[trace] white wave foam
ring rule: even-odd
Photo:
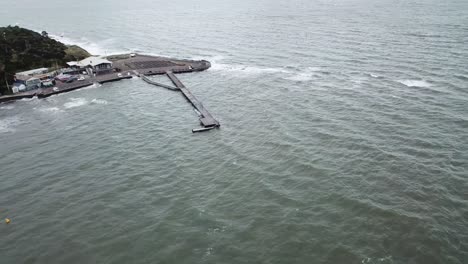
[[[102,85],[98,83],[95,83],[89,86],[85,87],[83,87],[83,88],[72,91],[73,93],[74,91],[87,90],[97,88],[102,86]]]
[[[102,41],[98,42],[94,42],[86,38],[87,37],[73,38],[67,37],[63,35],[57,36],[59,35],[49,34],[49,37],[65,44],[66,45],[77,45],[83,48],[93,55],[113,55],[118,54],[129,53],[131,50],[122,50],[113,48],[111,47],[115,44],[113,39],[106,39]]]
[[[383,263],[393,263],[393,259],[391,255],[388,256],[380,258],[372,258],[368,257],[364,258],[361,262],[363,264]]]
[[[108,101],[101,99],[94,99],[90,102],[93,104],[102,104],[104,105],[108,104]]]
[[[234,64],[212,63],[212,68],[211,66],[210,70],[217,71],[233,72],[237,73],[241,73],[247,75],[256,75],[267,74],[284,73],[288,73],[290,72],[280,68],[269,68],[265,67],[251,66],[236,64],[235,64]]]
[[[296,67],[287,66],[283,67],[265,67],[254,65],[232,64],[225,63],[221,62],[225,57],[218,55],[210,57],[191,57],[195,60],[206,59],[211,62],[211,68],[208,70],[215,71],[224,72],[238,74],[243,74],[238,76],[267,75],[279,75],[283,78],[287,80],[297,81],[301,82],[308,81],[314,78],[314,75],[318,73],[323,73],[323,69],[316,67],[307,67],[303,69],[299,70],[294,70]]]
[[[252,75],[273,74],[278,73],[289,73],[289,71],[281,68],[267,67],[263,67],[254,65],[230,64],[223,63],[219,62],[225,57],[218,55],[209,58],[203,58],[211,62],[211,67],[209,70],[213,71],[217,71],[234,73],[238,73],[249,76]],[[204,59],[200,57],[193,57],[194,60]]]
[[[294,81],[303,82],[311,80],[313,76],[312,75],[311,73],[299,73],[295,75],[290,77],[286,77],[285,79]]]
[[[70,98],[71,102],[68,102],[64,104],[64,106],[66,109],[73,108],[85,105],[87,104],[87,100],[83,98]]]
[[[15,128],[19,123],[20,125],[20,119],[17,117],[15,116],[11,116],[13,117],[7,117],[3,119],[0,119],[0,133],[4,133],[17,131],[15,129]]]
[[[151,56],[158,57],[168,57],[167,55],[151,52],[144,52],[137,49],[132,49],[125,53],[137,53],[141,55]]]
[[[406,86],[411,87],[429,87],[432,85],[426,81],[422,80],[403,80],[399,82]]]
[[[42,112],[59,112],[61,111],[60,108],[56,107],[46,107],[42,108],[37,109]]]
[[[68,45],[77,45],[83,48],[93,55],[98,55],[105,54],[105,50],[96,43],[94,43],[90,41],[85,38],[84,37],[79,40],[75,39],[73,39],[63,36],[59,36],[51,34],[49,34],[49,37],[63,43],[63,44]]]
[[[219,61],[224,59],[224,56],[219,55],[216,55],[212,56],[194,56],[189,58],[192,60],[207,60],[211,62],[212,63],[218,63]]]
[[[49,37],[62,43],[66,45],[77,45],[83,48],[93,55],[103,55],[101,56],[108,55],[106,56],[113,55],[140,52],[138,49],[125,49],[115,48],[116,42],[114,39],[105,39],[98,41],[100,42],[95,42],[83,36],[70,37],[63,33],[58,34],[49,32]],[[29,28],[33,28],[32,30],[38,33],[42,33],[42,30],[34,29],[34,26],[30,25]]]
[[[37,98],[39,97],[35,96],[31,98],[23,98],[17,101],[29,102],[32,101],[39,99]]]
[[[0,106],[0,109],[5,110],[11,110],[15,108],[14,105],[3,105],[5,106]]]
[[[321,69],[317,67],[308,67],[301,71],[300,71],[296,74],[285,78],[285,79],[294,81],[303,82],[308,81],[313,79],[315,73],[319,72],[323,69]]]

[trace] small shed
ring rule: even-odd
[[[21,75],[17,75],[15,81],[14,86],[21,87],[22,84],[24,86],[23,90],[22,88],[19,88],[19,91],[27,90],[31,90],[41,88],[41,80],[38,78],[29,76]]]
[[[41,74],[46,74],[48,72],[48,68],[37,68],[39,69],[35,69],[21,72],[16,73],[16,75],[21,76],[33,76]]]

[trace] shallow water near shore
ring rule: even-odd
[[[213,64],[209,71],[177,75],[221,124],[221,129],[192,135],[191,129],[199,127],[197,115],[181,94],[150,85],[137,78],[87,88],[43,99],[32,98],[0,105],[0,219],[11,218],[10,225],[0,224],[0,263],[405,263],[468,263],[468,69],[468,2],[459,0],[444,2],[428,0],[402,1],[301,1],[151,1],[147,0],[79,2],[19,0],[0,10],[0,22],[48,32],[59,40],[80,45],[96,54],[138,52],[179,58],[207,59]]]

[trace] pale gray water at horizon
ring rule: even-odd
[[[180,75],[181,79],[221,123],[221,129],[194,135],[190,129],[198,127],[198,116],[180,94],[149,85],[137,78],[84,89],[41,100],[35,99],[0,105],[0,219],[11,218],[11,224],[0,224],[0,263],[382,263],[449,263],[468,264],[468,2],[460,0],[447,1],[423,0],[401,1],[382,0],[204,1],[115,1],[1,0],[0,25],[16,24],[36,30],[45,30],[67,43],[79,44],[95,54],[138,52],[184,58],[203,58],[212,62],[213,67],[205,72]]]

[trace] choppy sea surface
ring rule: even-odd
[[[137,52],[183,58],[208,59],[213,67],[205,72],[180,75],[181,79],[221,123],[221,129],[193,135],[190,129],[198,127],[198,116],[179,93],[148,85],[137,78],[88,88],[44,99],[31,99],[0,105],[0,219],[11,218],[11,224],[0,224],[0,263],[340,263],[387,264],[468,263],[468,2],[464,0],[439,1],[431,0],[339,0],[246,1],[185,0],[163,1],[137,0],[63,1],[1,0],[0,25],[17,24],[40,31],[45,30],[62,42],[78,44],[95,54]]]

